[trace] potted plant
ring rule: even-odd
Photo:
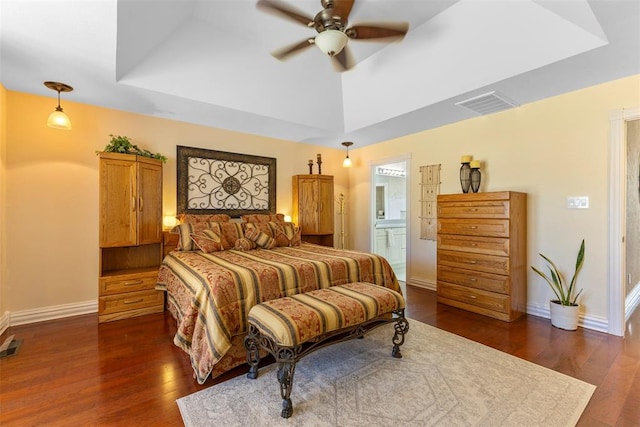
[[[547,257],[540,253],[539,255],[547,262],[547,266],[551,277],[533,266],[530,267],[538,274],[547,281],[557,298],[550,301],[550,309],[552,325],[562,329],[571,330],[577,330],[579,307],[577,300],[582,291],[582,289],[574,295],[577,277],[583,265],[585,248],[585,243],[583,238],[577,257],[574,274],[568,286],[564,277],[555,264]]]
[[[139,148],[138,146],[132,143],[129,137],[110,134],[111,139],[103,151],[106,152],[112,152],[128,154],[133,154],[160,160],[164,163],[168,160],[166,157],[159,153],[153,153],[148,150]],[[95,154],[99,154],[98,150]]]

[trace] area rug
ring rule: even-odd
[[[403,359],[391,358],[393,325],[389,324],[376,329],[362,339],[353,340],[324,348],[302,359],[296,366],[291,397],[293,404],[293,416],[287,420],[280,417],[281,402],[275,364],[260,369],[258,379],[251,380],[241,376],[179,399],[178,403],[186,427],[221,425],[226,426],[470,426],[574,426],[595,390],[595,386],[419,322],[409,319],[410,328],[401,350]]]

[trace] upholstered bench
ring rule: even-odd
[[[304,356],[318,349],[334,343],[361,337],[370,330],[385,323],[395,322],[395,330],[392,340],[393,345],[392,356],[398,358],[402,357],[399,348],[404,342],[404,336],[410,327],[404,315],[405,301],[400,293],[384,287],[364,282],[356,282],[263,302],[251,308],[248,316],[249,330],[244,342],[250,367],[247,377],[253,379],[257,378],[260,359],[260,349],[265,350],[274,357],[279,366],[277,376],[283,401],[282,418],[288,418],[292,415],[293,409],[290,397],[292,387],[295,364]]]

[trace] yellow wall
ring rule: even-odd
[[[55,99],[0,89],[0,115],[6,134],[0,132],[0,153],[3,164],[0,178],[5,184],[2,202],[2,243],[6,249],[0,284],[4,289],[0,314],[97,300],[98,264],[98,160],[94,153],[108,144],[109,134],[128,135],[139,146],[170,157],[164,169],[164,213],[175,213],[175,145],[183,145],[277,158],[277,211],[290,213],[292,174],[308,173],[307,161],[322,152],[324,173],[336,176],[335,194],[346,194],[348,247],[370,251],[370,163],[405,155],[411,156],[408,281],[423,284],[435,283],[435,243],[419,239],[419,166],[442,163],[441,193],[460,193],[458,174],[460,156],[467,153],[483,161],[481,191],[511,190],[528,192],[528,264],[542,265],[536,253],[546,253],[566,270],[572,270],[580,240],[586,238],[586,261],[578,283],[585,288],[583,306],[589,316],[607,318],[607,237],[609,112],[640,105],[640,76],[633,76],[527,105],[501,113],[473,119],[362,148],[350,151],[355,166],[347,171],[340,166],[345,152],[336,140],[336,149],[323,148],[63,101],[63,107],[72,120],[74,129],[68,132],[46,128],[46,118],[56,105]],[[551,295],[547,286],[529,272],[529,306],[546,308]],[[566,196],[589,196],[589,210],[567,210]]]
[[[5,284],[6,261],[5,240],[6,218],[6,200],[5,175],[6,167],[5,163],[6,155],[6,90],[2,84],[0,84],[0,317],[1,319],[6,311],[5,294],[4,296]]]
[[[360,249],[370,248],[370,162],[406,154],[411,156],[410,187],[410,230],[408,280],[430,285],[435,283],[435,242],[419,240],[419,166],[441,163],[441,193],[460,193],[459,172],[461,154],[470,154],[483,162],[481,191],[513,190],[528,193],[528,265],[544,266],[537,254],[541,252],[553,259],[565,271],[572,275],[580,240],[585,237],[586,249],[585,265],[579,277],[579,286],[584,287],[583,309],[591,316],[605,319],[607,315],[608,158],[609,116],[611,111],[640,106],[640,76],[634,76],[544,100],[492,115],[476,118],[355,150],[351,156],[357,165],[350,170],[351,194],[349,224],[354,246]],[[547,284],[529,270],[528,304],[545,310],[552,294]],[[589,209],[566,209],[566,196],[589,196]]]
[[[109,134],[129,136],[139,147],[165,154],[169,159],[164,168],[164,213],[170,215],[176,213],[176,145],[181,145],[277,158],[277,211],[291,214],[291,175],[308,173],[307,160],[323,154],[323,173],[335,175],[336,189],[346,188],[347,175],[341,166],[343,152],[339,149],[330,149],[201,126],[64,101],[63,108],[72,121],[73,130],[65,131],[48,128],[45,121],[56,104],[55,99],[8,91],[6,95],[7,138],[6,143],[6,243],[7,248],[5,286],[5,309],[11,312],[97,301],[98,255],[98,158],[94,152],[103,149],[109,141]]]

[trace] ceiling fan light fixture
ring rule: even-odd
[[[319,49],[326,54],[331,57],[336,55],[341,52],[347,43],[348,37],[344,32],[337,30],[326,30],[316,35],[314,43]]]

